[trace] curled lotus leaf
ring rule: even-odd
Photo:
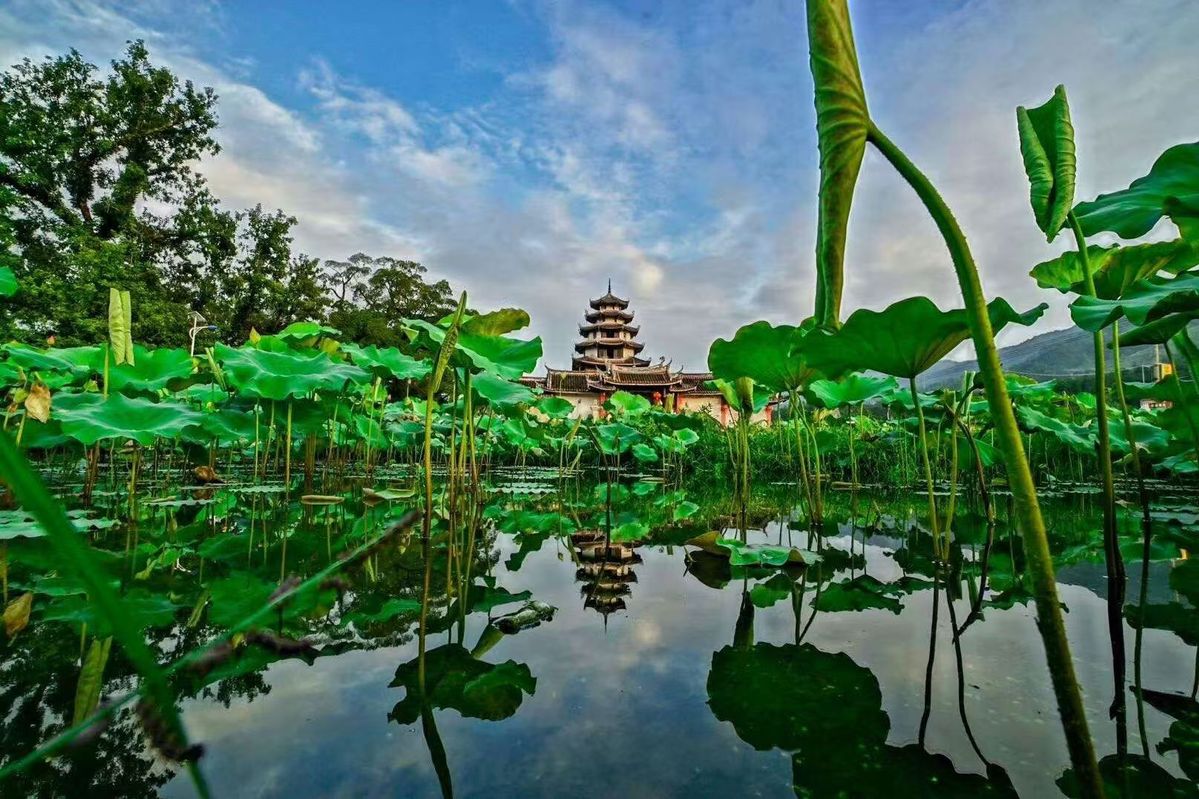
[[[377,376],[394,378],[401,380],[421,380],[428,376],[433,366],[429,362],[412,357],[393,347],[378,347],[374,345],[363,347],[351,344],[343,344],[341,350],[348,355],[356,365],[370,371]]]
[[[215,349],[217,359],[221,364],[228,381],[239,393],[271,400],[283,400],[306,396],[317,391],[341,392],[349,382],[366,383],[370,377],[364,369],[350,364],[335,362],[326,354],[320,351],[275,352],[246,348],[234,348],[218,344]]]
[[[879,312],[863,309],[856,310],[837,331],[815,331],[804,343],[812,366],[829,376],[838,376],[853,370],[871,370],[902,378],[913,378],[930,368],[971,335],[966,312],[961,309],[942,311],[926,297],[914,297],[900,301]],[[992,327],[995,334],[1008,324],[1030,325],[1040,317],[1048,306],[1043,303],[1023,313],[1018,313],[1003,298],[995,298],[987,306]]]
[[[1073,128],[1064,86],[1059,85],[1046,103],[1034,108],[1018,107],[1016,112],[1021,154],[1030,186],[1030,201],[1037,224],[1050,242],[1054,239],[1065,223],[1073,202],[1076,173],[1076,158]]]
[[[1199,142],[1176,145],[1166,150],[1153,164],[1148,174],[1132,182],[1126,189],[1098,196],[1095,200],[1078,204],[1074,212],[1085,235],[1089,236],[1104,231],[1113,232],[1125,239],[1137,238],[1146,234],[1158,223],[1162,216],[1170,216],[1188,238],[1199,231]]]
[[[711,345],[708,356],[708,367],[714,377],[730,381],[746,376],[764,388],[777,392],[796,390],[817,375],[804,356],[803,345],[805,338],[813,328],[813,322],[809,320],[800,326],[783,325],[775,326],[765,321],[758,321],[741,327],[731,340],[717,339]]]
[[[1081,296],[1070,305],[1071,317],[1079,327],[1092,332],[1097,331],[1114,323],[1122,317],[1126,317],[1136,325],[1144,325],[1172,314],[1186,314],[1199,312],[1199,272],[1186,272],[1174,278],[1151,277],[1136,282],[1117,299],[1103,299]]]
[[[64,434],[87,446],[106,439],[131,439],[146,447],[161,438],[178,438],[186,429],[199,425],[203,420],[202,415],[185,404],[177,402],[155,402],[144,398],[130,397],[117,393],[105,398],[98,394],[57,395],[55,408]]]
[[[807,4],[807,25],[817,124],[817,134],[820,157],[820,178],[816,256],[817,265],[816,316],[821,324],[834,325],[838,322],[843,286],[844,259],[848,222],[855,188],[867,142],[870,122],[854,41],[847,0],[810,0]]]
[[[1087,252],[1095,287],[1095,296],[1101,299],[1119,299],[1135,282],[1161,273],[1178,274],[1187,270],[1199,263],[1199,246],[1183,239],[1128,246],[1088,246]],[[1081,261],[1077,251],[1072,250],[1034,267],[1030,273],[1040,287],[1056,289],[1064,293],[1086,294]]]

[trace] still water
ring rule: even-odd
[[[386,635],[359,635],[311,662],[284,658],[224,689],[219,682],[180,705],[191,737],[205,745],[202,767],[216,796],[257,797],[518,797],[1059,796],[1069,789],[1068,758],[1030,601],[1018,580],[1019,542],[1008,538],[1002,499],[982,617],[966,625],[954,647],[954,629],[969,619],[985,532],[976,509],[962,509],[955,567],[934,568],[919,530],[920,496],[859,496],[834,498],[820,541],[793,527],[785,488],[778,488],[750,525],[746,540],[797,545],[824,553],[819,569],[736,569],[681,544],[696,531],[727,524],[727,503],[689,492],[701,511],[636,548],[633,560],[601,567],[581,563],[568,535],[489,531],[478,579],[492,595],[518,599],[468,614],[464,624],[432,622],[426,639],[429,701],[422,706],[415,684],[419,644],[414,614],[390,623]],[[1195,613],[1170,576],[1185,563],[1181,549],[1151,563],[1144,597],[1150,606],[1172,609],[1145,629],[1139,648],[1141,694],[1135,690],[1136,632],[1125,620],[1124,709],[1111,713],[1116,689],[1104,566],[1093,556],[1096,512],[1085,497],[1066,494],[1048,499],[1065,619],[1097,751],[1123,796],[1196,796],[1194,755],[1177,756],[1197,746]],[[110,761],[44,773],[27,788],[43,795],[71,795],[88,783],[90,795],[194,796],[192,784],[148,753],[131,724],[105,732]],[[490,622],[535,601],[555,608],[552,618],[505,635]],[[1162,530],[1187,531],[1186,497],[1168,496],[1155,505]],[[377,589],[356,584],[358,592],[418,586],[420,569],[400,560]],[[552,495],[499,500],[492,520],[528,508],[561,507]],[[1140,601],[1140,563],[1130,561],[1127,604]],[[12,701],[4,725],[21,723]],[[352,524],[354,511],[344,511],[337,524]]]

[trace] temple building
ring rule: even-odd
[[[597,299],[592,299],[579,327],[579,340],[575,343],[570,370],[547,369],[544,378],[526,377],[522,382],[542,389],[546,394],[563,397],[575,406],[574,417],[592,417],[604,415],[603,405],[614,392],[623,391],[646,397],[654,404],[675,412],[705,412],[727,426],[732,420],[732,412],[720,392],[704,386],[713,376],[709,373],[682,372],[672,369],[670,362],[661,357],[656,364],[640,356],[645,346],[637,339],[641,328],[633,323],[635,314],[629,309],[629,300],[613,295],[610,280],[607,293]],[[770,419],[769,409],[756,418]]]

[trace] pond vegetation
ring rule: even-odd
[[[729,427],[617,391],[596,418],[577,418],[572,403],[522,384],[544,354],[523,310],[471,311],[465,293],[444,317],[392,319],[397,346],[355,343],[327,323],[302,322],[194,351],[138,343],[130,293],[111,289],[106,337],[77,347],[2,346],[0,385],[8,398],[0,454],[6,505],[0,514],[5,641],[0,660],[0,784],[5,795],[500,795],[1193,796],[1199,793],[1199,574],[1188,557],[1198,531],[1199,405],[1188,324],[1199,315],[1199,144],[1173,146],[1128,187],[1076,204],[1073,129],[1064,87],[1039,107],[1017,109],[1013,143],[1023,154],[1034,221],[1050,242],[1066,231],[1076,248],[1031,269],[1039,286],[1072,295],[1072,319],[1095,336],[1095,391],[1079,394],[1003,371],[993,336],[1006,326],[1035,323],[1046,305],[1023,310],[985,294],[965,236],[934,186],[868,112],[845,0],[807,2],[821,165],[815,315],[789,326],[757,321],[712,344],[707,365],[734,417]],[[845,242],[857,175],[869,145],[909,184],[943,236],[964,308],[946,311],[918,295],[881,309],[841,314]],[[954,388],[922,392],[917,378],[967,340],[980,366]],[[1157,383],[1124,383],[1119,349],[1162,345],[1174,368]],[[24,290],[17,273],[0,266],[3,298]],[[1172,240],[1139,243],[1165,218],[1177,229]],[[780,403],[771,424],[752,421],[768,401]],[[1090,244],[1103,233],[1131,243]]]

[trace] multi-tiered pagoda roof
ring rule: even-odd
[[[631,366],[648,366],[649,361],[638,356],[645,346],[635,338],[641,332],[639,327],[631,324],[635,315],[628,309],[630,301],[612,294],[610,282],[608,292],[603,296],[589,301],[589,310],[584,313],[586,323],[579,326],[580,340],[575,344],[571,367],[576,371],[601,371],[612,365]]]

